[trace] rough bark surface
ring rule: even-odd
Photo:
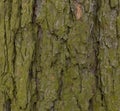
[[[120,42],[120,1],[118,0],[0,0],[0,111],[120,111]]]

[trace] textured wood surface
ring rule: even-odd
[[[0,0],[0,111],[119,111],[120,109],[120,44],[119,46],[120,38],[120,0],[76,0],[76,6],[74,0]]]

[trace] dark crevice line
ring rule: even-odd
[[[113,68],[112,73],[112,86],[113,92],[112,92],[114,96],[115,92],[115,83],[114,72],[116,75],[116,68],[112,67]]]
[[[16,101],[17,99],[17,95],[16,97],[17,93],[17,88],[16,84],[15,77],[11,76],[13,87],[13,96]]]
[[[82,108],[79,102],[78,98],[76,98],[77,106],[79,110],[80,111],[82,111]]]
[[[62,69],[61,71],[59,81],[59,87],[57,93],[59,94],[57,95],[59,100],[63,99],[61,98],[63,87],[63,80],[64,74],[63,76],[64,71]]]
[[[94,98],[95,94],[89,99],[89,102],[88,111],[94,111],[94,104],[93,101],[94,103]]]
[[[32,80],[34,77],[34,68],[33,70],[34,62],[34,54],[35,50],[34,48],[32,58],[29,68],[28,74],[27,87],[26,86],[27,93],[26,91],[27,95],[26,93],[27,97],[27,99],[25,108],[21,108],[23,109],[27,109],[29,105],[32,106],[30,104],[31,100],[29,99],[33,98],[30,96],[32,96],[31,91],[32,93]]]
[[[34,60],[32,59],[32,60],[30,64],[29,69],[28,77],[29,81],[31,81],[33,77],[33,72]],[[33,59],[34,55],[34,50],[33,53],[32,57]]]
[[[94,5],[92,6],[96,9],[93,11],[93,23],[91,24],[90,31],[90,38],[92,39],[92,43],[94,58],[95,58],[94,63],[94,68],[93,65],[90,69],[94,70],[91,72],[93,72],[96,79],[95,82],[96,80],[96,88],[98,85],[98,75],[97,77],[98,73],[97,70],[98,72],[98,54],[100,54],[96,51],[100,49],[99,48],[98,45],[96,48],[96,42],[97,44],[96,40],[97,42],[96,38],[97,40],[96,36],[97,37],[95,34],[97,28],[95,28],[96,23],[95,25],[96,17],[97,13],[96,12],[97,9],[95,8],[97,7],[95,3],[96,3],[94,0]],[[93,101],[94,97],[93,96],[89,99],[88,103],[89,103],[88,107],[88,111],[93,111]]]
[[[34,102],[33,105],[33,109],[30,111],[37,111],[37,102]]]
[[[39,65],[38,64],[40,63],[37,62],[38,60],[41,61],[40,57],[41,59],[41,46],[40,48],[41,43],[40,45],[42,38],[42,33],[43,35],[42,29],[40,25],[38,25],[37,38],[35,46],[35,53],[34,57],[35,65],[35,92],[37,99],[36,104],[39,99],[39,88],[38,87],[39,83],[38,72],[37,68]],[[41,72],[39,68],[39,74]]]
[[[32,23],[35,23],[37,15],[36,16],[37,4],[37,0],[33,0],[32,13]]]
[[[37,65],[38,63],[37,63],[37,60],[41,61],[40,57],[41,58],[41,47],[40,46],[41,45],[40,43],[41,43],[41,40],[42,40],[42,35],[43,35],[42,29],[40,25],[38,25],[38,31],[37,30],[36,57],[35,58],[36,58],[36,69],[35,69],[36,71],[35,72],[37,73],[35,74],[35,83],[36,83],[36,88],[35,88],[35,91],[37,95],[37,101],[39,99],[39,88],[38,88],[38,85],[39,85],[39,79],[38,79],[38,70],[37,70]],[[39,71],[39,74],[41,71]],[[41,69],[38,69],[41,70]],[[37,57],[37,58],[36,57]],[[39,66],[39,65],[38,65]]]
[[[38,73],[36,71],[35,78],[35,92],[37,100],[38,102],[39,98],[39,89],[38,85],[39,85]]]
[[[76,105],[78,107],[79,111],[82,111],[82,105],[80,103],[79,99],[73,91],[72,92],[75,99]]]
[[[94,71],[97,81],[96,82],[99,82],[98,78],[99,80],[98,75],[100,73],[99,70],[100,72],[100,68],[99,64],[100,66],[99,61],[99,56],[98,58],[99,54],[100,42],[99,40],[100,36],[100,29],[99,24],[100,26],[97,13],[98,9],[96,8],[96,12],[94,13],[96,13],[94,19],[93,33],[92,37],[93,41],[93,46],[95,58],[95,64]],[[96,84],[98,85],[99,83]],[[97,5],[95,6],[97,7]]]
[[[55,108],[57,101],[59,101],[63,98],[61,98],[63,87],[63,73],[64,73],[62,68],[60,75],[58,82],[59,82],[59,86],[57,91],[57,95],[56,99],[55,99],[52,101],[53,105],[47,110],[49,111],[56,111]]]
[[[12,42],[11,29],[11,22],[12,10],[13,0],[9,0],[8,3],[8,26],[10,33],[10,40],[8,44],[10,44]]]
[[[117,55],[118,65],[120,63],[119,56],[119,43],[120,45],[119,39],[120,37],[119,32],[118,19],[117,17],[119,16],[119,11],[117,11],[116,22],[116,32],[117,44],[117,50],[116,57]]]
[[[36,6],[36,0],[34,0],[33,6],[33,10],[32,19],[32,23],[35,23],[36,17],[36,12],[35,14]]]
[[[96,81],[96,89],[100,92],[101,96],[101,98],[102,104],[100,105],[104,106],[106,111],[108,111],[107,108],[108,110],[107,106],[104,92],[102,88],[101,72],[100,63],[99,57],[100,49],[100,40],[101,34],[100,36],[101,31],[100,27],[100,23],[98,15],[99,9],[100,11],[101,4],[101,0],[99,0],[95,1],[96,5],[95,3],[95,9],[96,9],[93,13],[94,17],[93,19],[94,23],[92,27],[91,35],[93,43],[93,52],[95,57],[93,58],[95,58],[94,62],[94,66],[93,70],[95,75]],[[91,107],[92,102],[94,98],[93,96],[89,101],[89,111],[93,111],[93,107]]]
[[[4,46],[5,44],[4,51],[5,61],[3,74],[1,75],[4,77],[6,75],[9,68],[8,54],[8,50],[7,37],[6,27],[6,23],[5,18],[6,20],[6,2],[4,0]]]
[[[32,9],[32,22],[33,24],[36,23],[36,19],[40,11],[42,0],[33,0]]]
[[[38,88],[39,82],[38,73],[42,72],[41,71],[41,70],[40,68],[38,72],[38,65],[39,67],[38,63],[39,65],[38,60],[40,63],[41,59],[40,61],[41,53],[41,49],[40,45],[41,47],[42,34],[42,30],[41,26],[37,24],[37,28],[38,28],[37,34],[34,33],[34,25],[33,25],[32,29],[33,27],[32,31],[33,30],[32,34],[34,38],[35,37],[36,38],[35,41],[35,46],[33,52],[32,58],[29,68],[28,76],[28,80],[27,85],[28,83],[27,90],[27,104],[26,108],[27,108],[29,103],[30,107],[30,111],[35,111],[39,110],[37,108],[37,104],[39,100],[39,86]],[[35,83],[35,88],[33,92],[32,86],[33,88],[32,83],[33,79]]]
[[[13,39],[13,57],[12,61],[13,65],[13,74],[15,74],[15,70],[16,58],[17,53],[16,48],[16,39],[17,33],[15,33]]]
[[[8,73],[9,67],[8,53],[8,44],[7,41],[8,43],[7,38],[6,23],[7,24],[5,20],[7,15],[6,14],[7,9],[6,8],[6,1],[4,1],[4,46],[5,44],[4,52],[5,58],[4,71],[2,75],[3,77]],[[11,100],[8,95],[6,91],[4,91],[4,94],[3,92],[5,101],[3,105],[3,110],[6,111],[11,111]]]
[[[55,104],[56,106],[57,99],[56,99],[52,101],[53,105],[50,107],[51,108],[46,111],[56,111],[55,108]]]
[[[23,38],[22,35],[22,29],[21,31],[22,27],[21,28],[22,24],[21,26],[22,22],[22,0],[20,0],[19,3],[19,7],[18,8],[19,12],[18,17],[19,15],[19,24],[18,33],[20,33],[20,37]],[[15,42],[16,44],[16,39]]]
[[[99,56],[100,50],[100,40],[101,34],[100,36],[101,31],[100,26],[101,25],[99,19],[97,12],[98,12],[100,8],[101,7],[101,4],[99,4],[101,0],[99,0],[97,4],[97,7],[98,7],[99,7],[99,8],[97,8],[96,12],[96,16],[95,19],[96,23],[94,24],[98,27],[95,27],[99,30],[96,32],[96,31],[94,32],[99,34],[95,36],[96,40],[95,39],[96,44],[94,48],[95,54],[95,61],[96,61],[95,65],[96,63],[95,68],[95,73],[96,75],[95,74],[96,80],[97,89],[100,91],[102,104],[100,105],[104,106],[106,111],[108,111],[107,104],[104,92],[102,88],[103,84],[102,86],[102,78],[100,64]]]
[[[62,98],[61,95],[62,97],[63,84],[63,76],[64,78],[63,72],[64,74],[63,68],[60,73],[60,76],[58,81],[59,85],[57,92],[57,96],[56,99],[55,99],[52,101],[53,105],[46,111],[56,111],[55,108],[57,102],[63,99]]]
[[[38,47],[40,42],[41,42],[43,31],[42,32],[42,27],[40,25],[36,25],[38,26],[37,36],[38,42],[39,40]]]
[[[14,88],[13,91],[14,98],[16,99],[16,84],[15,77],[15,73],[16,59],[17,52],[16,49],[16,42],[15,44],[16,40],[16,33],[13,38],[13,56],[12,60],[13,68],[13,75],[11,75],[12,80]]]
[[[18,2],[19,6],[18,7],[18,11],[19,23],[19,28],[21,29],[22,17],[22,0],[19,0]]]
[[[22,107],[20,108],[25,110],[29,108],[30,111],[31,111],[32,107],[32,103],[30,102],[32,102],[31,97],[32,99],[32,80],[34,77],[34,68],[33,70],[34,64],[34,56],[35,48],[33,51],[32,59],[29,67],[28,74],[27,84],[26,89],[27,93],[26,91],[27,99],[26,104],[24,108]]]
[[[9,97],[5,102],[3,106],[4,111],[11,111],[11,99]]]
[[[77,64],[77,65],[79,72],[79,76],[80,82],[79,86],[80,90],[80,93],[82,93],[82,83],[83,85],[82,80],[83,80],[82,77],[81,72],[80,74],[81,69],[79,64]],[[82,68],[84,68],[83,66]]]
[[[12,103],[11,99],[6,91],[2,92],[4,96],[3,111],[11,111],[11,103]]]
[[[93,98],[90,98],[89,103],[88,111],[93,111]]]
[[[105,107],[106,111],[107,111],[107,105],[106,104],[104,92],[102,88],[101,74],[100,69],[101,71],[100,66],[99,54],[100,46],[100,41],[96,39],[94,42],[95,44],[94,48],[95,58],[95,70],[94,71],[96,79],[96,88],[100,91],[102,104],[101,105]],[[98,39],[100,39],[100,34],[99,36],[100,32],[100,23],[98,19],[99,18],[96,18],[98,22],[96,25],[99,25],[97,26],[98,30],[98,36],[95,36],[96,38],[99,37]]]
[[[13,0],[9,0],[9,11],[8,15],[9,19],[9,28],[11,28],[11,20],[12,12],[12,8]]]
[[[17,95],[17,91],[16,80],[15,81],[16,77],[15,76],[16,66],[17,52],[17,51],[16,47],[17,49],[16,44],[17,35],[21,29],[21,25],[22,13],[22,2],[23,1],[19,0],[18,3],[19,4],[18,9],[19,22],[19,26],[17,30],[16,31],[15,33],[14,31],[13,44],[13,57],[12,61],[13,65],[13,75],[11,76],[13,84],[13,95],[16,101],[17,98],[16,95]]]

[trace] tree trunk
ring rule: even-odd
[[[0,0],[0,70],[0,111],[120,111],[120,44],[119,46],[120,38],[120,0]]]

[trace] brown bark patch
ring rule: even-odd
[[[81,20],[80,19],[82,16],[82,8],[81,4],[75,1],[74,0],[75,8],[75,15],[77,20]]]

